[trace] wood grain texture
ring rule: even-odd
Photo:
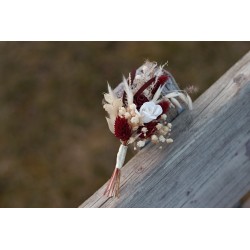
[[[250,51],[194,102],[194,110],[181,113],[173,122],[172,136],[174,143],[170,145],[166,145],[160,150],[157,146],[150,144],[143,149],[122,168],[121,187],[121,198],[108,198],[103,195],[106,184],[79,207],[231,207],[235,206],[242,196],[250,190]]]

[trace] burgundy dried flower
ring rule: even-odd
[[[162,113],[164,114],[168,112],[170,106],[170,102],[168,101],[163,101],[159,103],[158,103],[162,108],[163,112]]]
[[[156,129],[156,125],[159,123],[155,121],[151,121],[153,122],[150,122],[146,124],[145,125],[146,129],[147,128],[146,136],[144,136],[144,134],[141,130],[143,127],[142,126],[138,128],[138,132],[140,135],[139,137],[144,139],[145,138],[151,137],[153,135],[157,128]]]
[[[164,84],[167,80],[168,79],[168,75],[161,75],[158,79],[158,81],[160,85]]]
[[[168,79],[168,75],[161,75],[158,79],[158,80],[155,85],[152,91],[153,96],[154,95],[159,87],[163,85],[167,80]]]
[[[134,97],[134,103],[136,104],[138,111],[140,108],[144,103],[149,101],[147,97],[145,95],[141,94],[139,95]]]
[[[131,137],[132,131],[130,127],[126,118],[122,118],[118,116],[117,116],[115,121],[114,128],[114,132],[115,136],[121,140],[126,142]]]

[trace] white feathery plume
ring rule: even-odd
[[[113,109],[113,105],[111,104],[105,103],[103,106],[103,107],[107,113],[111,116],[112,116]]]
[[[184,93],[179,93],[179,97],[183,102],[187,104],[187,99],[186,95],[182,94]]]
[[[134,104],[133,103],[133,95],[132,91],[127,82],[126,78],[123,76],[124,91],[126,92],[127,96],[128,105]]]
[[[189,109],[192,110],[193,109],[193,105],[191,97],[187,94],[188,104]]]
[[[154,95],[153,99],[151,100],[156,103],[159,98],[164,87],[164,86],[160,87],[159,87]]]
[[[169,64],[168,63],[168,62],[164,64],[159,66],[159,68],[158,66],[155,72],[156,80],[157,82],[157,80],[160,76],[164,74],[164,69],[165,65]]]
[[[180,94],[181,93],[175,91],[173,92],[172,92],[164,96],[164,97],[169,99],[170,98],[174,98],[179,96]]]
[[[108,93],[104,93],[104,99],[108,104],[112,104],[113,102],[116,98],[114,93],[109,84],[110,83],[107,83],[108,89]]]
[[[104,93],[104,100],[108,103],[112,103],[113,100],[110,94],[106,93]]]
[[[170,98],[171,101],[174,105],[175,106],[180,109],[182,109],[182,107],[178,100],[175,98],[174,97]]]
[[[116,110],[118,113],[119,108],[123,106],[122,98],[115,98],[113,102],[113,106],[114,110]]]
[[[179,93],[179,97],[183,102],[187,104],[189,109],[192,110],[192,101],[188,94],[186,92],[186,95],[182,94],[184,93]]]
[[[115,96],[113,91],[108,82],[107,83],[108,87],[108,91],[110,95],[114,98]]]
[[[114,125],[116,117],[118,113],[120,107],[122,107],[123,103],[121,98],[117,98],[110,86],[108,82],[108,93],[105,93],[104,96],[105,103],[104,101],[103,107],[106,111],[108,113],[109,117],[106,117],[106,118],[108,125],[109,128],[112,133],[114,133]]]

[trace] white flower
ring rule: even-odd
[[[157,118],[163,111],[161,106],[154,103],[155,102],[149,101],[151,102],[146,102],[141,106],[140,110],[140,114],[142,117],[142,122],[144,123],[148,123]]]

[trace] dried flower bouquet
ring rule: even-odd
[[[134,149],[142,148],[149,141],[155,144],[172,143],[173,139],[169,137],[173,125],[167,121],[167,114],[171,108],[178,109],[183,109],[181,104],[185,104],[190,109],[192,109],[192,101],[186,91],[176,90],[169,91],[165,86],[172,76],[169,72],[164,69],[165,65],[159,66],[154,62],[146,61],[143,65],[129,74],[128,78],[123,77],[122,86],[118,92],[113,91],[108,83],[108,93],[104,94],[103,108],[108,112],[107,122],[110,130],[120,141],[121,143],[117,156],[115,169],[113,173],[104,194],[119,197],[120,175],[121,169],[124,163],[128,145],[134,143]]]

